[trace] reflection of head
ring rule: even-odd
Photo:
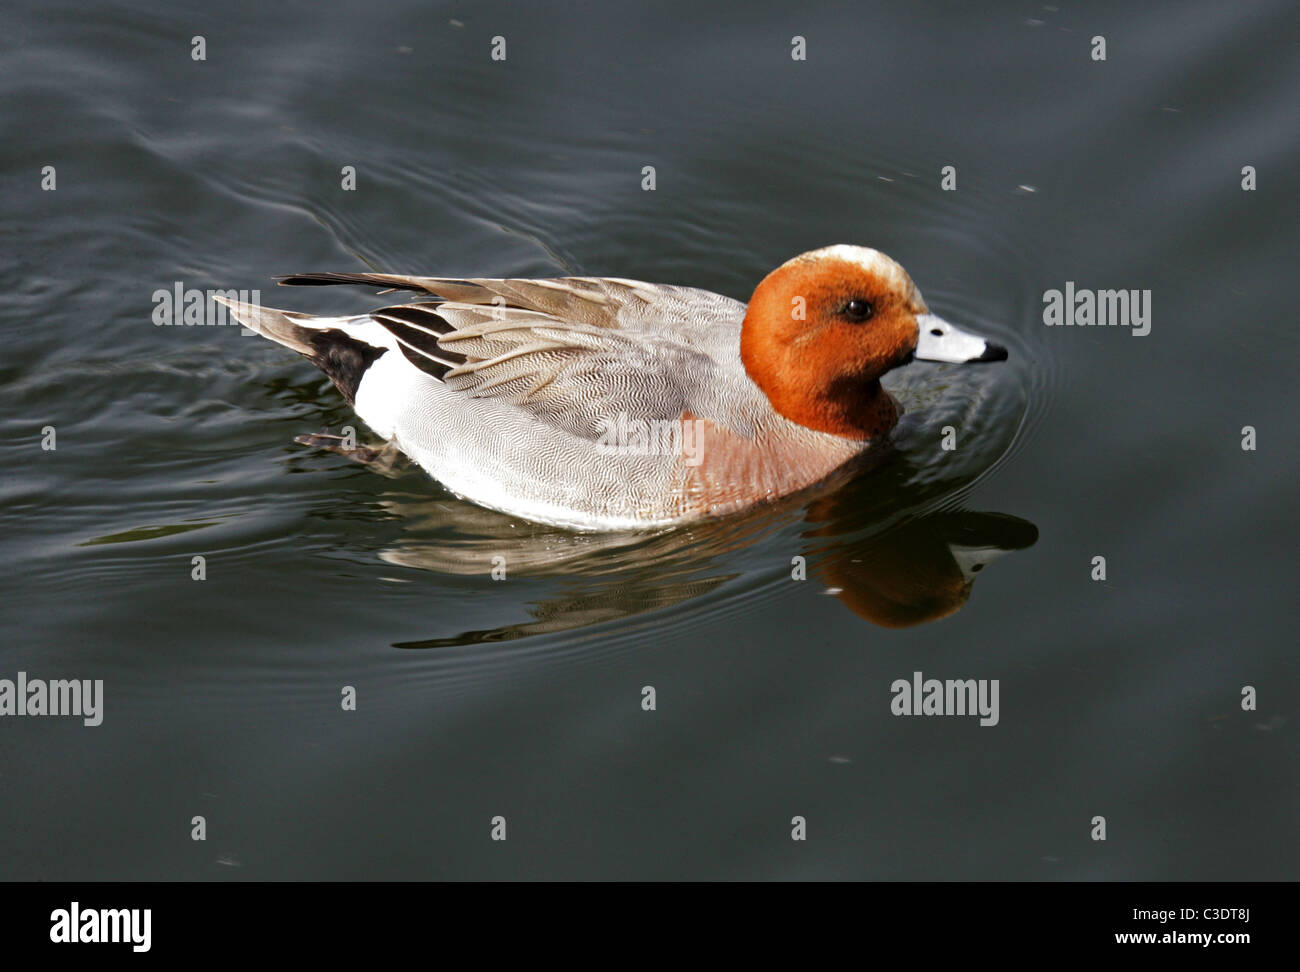
[[[838,598],[858,615],[880,626],[894,628],[907,627],[948,616],[965,604],[971,589],[941,536],[915,527],[915,523],[886,534],[852,550],[851,555],[833,557],[821,570],[828,584],[841,589]]]
[[[969,598],[976,575],[998,556],[1032,545],[1037,539],[1037,529],[1024,520],[1000,514],[949,513],[914,519],[877,537],[836,550],[814,569],[837,593],[838,598],[861,617],[883,627],[900,628],[940,619],[958,611]]]

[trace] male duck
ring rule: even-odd
[[[950,362],[1004,361],[1005,348],[965,333],[933,315],[903,267],[874,249],[838,244],[799,255],[766,275],[747,304],[703,290],[615,278],[459,279],[368,273],[315,273],[283,277],[281,285],[363,284],[415,291],[426,297],[354,317],[324,318],[224,300],[241,324],[308,357],[331,379],[368,425],[455,492],[482,505],[528,519],[582,529],[622,529],[665,525],[732,512],[812,486],[886,435],[899,419],[900,405],[879,385],[881,375],[916,358]]]

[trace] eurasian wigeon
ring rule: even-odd
[[[1005,348],[961,331],[932,314],[902,266],[874,249],[838,244],[803,254],[779,266],[759,283],[748,305],[704,290],[615,278],[459,279],[368,273],[313,273],[281,278],[281,285],[361,284],[419,292],[427,297],[353,317],[325,318],[223,300],[245,326],[308,357],[329,377],[368,425],[457,494],[488,507],[536,521],[583,529],[644,528],[727,514],[813,486],[888,434],[902,410],[880,383],[880,376],[917,358],[951,363],[1005,360]]]

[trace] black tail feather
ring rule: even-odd
[[[431,294],[436,293],[430,288],[438,283],[449,282],[435,278],[417,277],[397,274],[367,273],[316,272],[286,275],[275,278],[281,286],[367,285],[381,287],[387,290],[408,290]]]

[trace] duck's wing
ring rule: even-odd
[[[612,278],[468,279],[417,277],[383,274],[300,274],[282,279],[284,285],[362,284],[419,291],[433,298],[371,311],[370,318],[391,333],[409,363],[471,399],[493,398],[505,401],[573,434],[593,440],[609,432],[609,423],[624,415],[629,420],[678,420],[687,412],[707,415],[721,349],[735,340],[745,305],[707,291]]]

